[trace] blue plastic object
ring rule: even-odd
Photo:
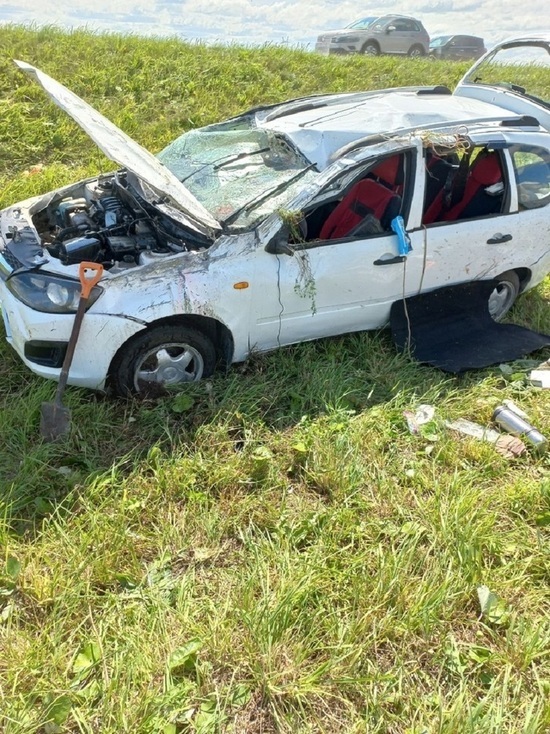
[[[398,254],[405,257],[412,249],[410,238],[405,228],[403,217],[399,215],[391,219],[391,229],[396,233],[398,240]]]

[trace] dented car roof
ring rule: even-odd
[[[385,133],[391,136],[422,129],[447,128],[456,125],[495,121],[517,117],[514,113],[505,111],[499,106],[465,97],[458,97],[436,89],[403,88],[356,94],[341,94],[300,100],[271,109],[266,115],[263,111],[256,114],[258,124],[287,135],[307,157],[321,169],[327,166],[336,152],[344,146],[361,138]]]

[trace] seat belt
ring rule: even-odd
[[[466,150],[460,162],[458,168],[454,171],[450,171],[444,186],[443,209],[444,212],[448,211],[463,198],[470,168],[470,162],[471,150]]]

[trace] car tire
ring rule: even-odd
[[[496,287],[489,296],[488,305],[489,312],[492,318],[496,321],[501,321],[511,308],[519,295],[521,286],[519,277],[515,271],[508,271],[495,278],[498,282]]]
[[[425,52],[423,47],[419,45],[415,45],[410,48],[408,52],[408,56],[411,58],[419,58],[425,55]]]
[[[377,43],[373,41],[367,41],[362,48],[362,54],[370,56],[376,56],[380,55],[380,49]]]
[[[110,386],[116,394],[123,397],[132,396],[146,397],[163,394],[168,389],[209,377],[214,371],[217,359],[216,349],[212,341],[199,330],[175,324],[163,324],[140,332],[125,345],[116,356],[110,371]]]

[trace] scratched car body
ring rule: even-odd
[[[452,94],[443,88],[409,88],[311,97],[259,108],[220,123],[186,133],[154,157],[63,86],[27,64],[18,62],[121,169],[7,207],[0,215],[0,296],[7,338],[27,366],[42,377],[58,379],[79,296],[78,268],[81,261],[101,262],[106,270],[88,303],[68,383],[125,395],[166,388],[211,375],[217,365],[244,361],[250,353],[336,334],[385,327],[393,301],[422,292],[479,278],[498,281],[487,306],[495,318],[503,317],[519,293],[538,284],[550,270],[550,111],[547,96],[531,88],[525,64],[515,65],[514,58],[528,56],[538,79],[548,86],[549,38],[527,38],[501,45],[476,63]],[[512,78],[519,70],[523,77],[519,84]]]

